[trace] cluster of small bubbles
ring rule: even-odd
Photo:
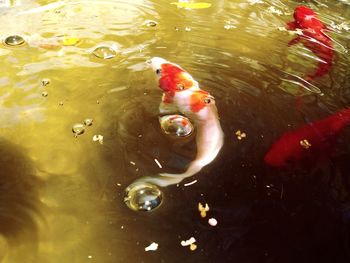
[[[48,96],[48,92],[47,91],[43,91],[41,94],[42,97],[47,97]]]
[[[91,118],[85,118],[82,123],[78,123],[74,124],[72,128],[72,132],[74,133],[75,137],[84,133],[87,126],[92,126],[93,122],[93,119]],[[59,102],[61,103],[59,105],[63,106],[63,102]]]
[[[93,123],[93,119],[91,118],[87,118],[82,122],[87,126],[91,126]]]
[[[85,125],[81,123],[78,123],[74,124],[72,128],[72,131],[74,134],[76,138],[77,136],[83,134],[85,131]]]
[[[42,79],[41,83],[42,87],[44,87],[48,85],[49,83],[50,85],[50,79],[46,78],[44,79]]]
[[[145,25],[148,27],[156,27],[158,24],[156,21],[148,20],[145,22]]]
[[[12,46],[16,46],[24,44],[25,42],[24,38],[18,35],[14,35],[10,36],[9,35],[6,39],[5,37],[4,43],[7,45]]]
[[[105,46],[99,46],[93,50],[92,54],[99,58],[104,59],[109,59],[114,58],[117,54],[115,50],[113,48]]]
[[[162,200],[162,193],[157,186],[148,183],[144,183],[138,182],[140,183],[135,183],[131,185],[126,188],[124,197],[124,201],[128,207],[132,210],[137,211],[150,211],[156,208],[161,204]]]
[[[165,115],[167,116],[162,116],[160,119],[160,124],[163,131],[166,134],[173,135],[171,136],[184,137],[189,136],[193,131],[194,130],[194,126],[192,124],[189,119],[181,115]]]

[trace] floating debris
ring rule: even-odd
[[[238,129],[235,133],[235,135],[236,135],[238,140],[243,140],[241,139],[246,138],[246,133],[243,132],[239,130]]]
[[[301,140],[300,143],[300,144],[303,148],[308,149],[312,146],[307,139],[303,139],[305,140]]]
[[[92,140],[95,142],[97,141],[101,144],[103,144],[103,136],[101,135],[94,135]]]
[[[134,183],[126,188],[124,197],[124,201],[128,207],[132,210],[137,211],[150,211],[156,208],[161,204],[162,200],[162,193],[157,186],[147,183]]]
[[[209,205],[206,203],[204,207],[199,201],[198,206],[198,211],[199,211],[202,218],[205,218],[206,217],[206,213],[210,210]]]
[[[42,87],[44,87],[48,85],[49,83],[50,85],[50,79],[46,78],[44,79],[42,79],[41,83]]]
[[[210,3],[202,2],[195,3],[189,2],[173,2],[170,4],[175,5],[179,8],[192,9],[203,9],[211,7],[211,5]]]
[[[218,222],[217,221],[215,218],[211,218],[208,220],[208,224],[212,226],[216,226]]]
[[[283,12],[279,10],[272,6],[270,6],[267,10],[268,12],[272,14],[276,14],[280,16],[281,15],[283,15]]]
[[[13,36],[8,36],[4,41],[5,44],[11,46],[18,46],[24,44],[25,42],[24,38],[18,35],[11,35]]]
[[[80,41],[80,39],[76,37],[70,37],[64,36],[66,37],[61,37],[63,38],[59,41],[65,46],[72,46],[77,45]]]
[[[188,32],[190,32],[192,30],[191,27],[185,27],[185,31]]]
[[[156,251],[158,248],[158,244],[154,242],[153,241],[150,245],[145,248],[145,251]]]
[[[135,166],[137,164],[135,162],[131,161],[129,162],[130,164]]]
[[[41,93],[42,97],[47,97],[48,96],[48,92],[46,91],[44,91]]]
[[[348,22],[343,22],[339,24],[337,24],[332,21],[330,25],[333,28],[341,31],[342,30],[349,31],[350,29],[350,25],[348,24],[346,23]]]
[[[265,3],[261,0],[248,0],[248,3],[251,5]]]
[[[93,50],[92,54],[99,58],[104,59],[109,59],[113,58],[117,55],[116,51],[112,48],[107,46],[99,46]]]
[[[78,123],[74,124],[72,128],[72,131],[74,134],[76,138],[77,136],[83,134],[85,131],[85,125],[81,123]]]
[[[184,184],[184,186],[189,186],[194,184],[197,183],[197,180],[192,180],[194,181]]]
[[[190,245],[190,250],[193,251],[197,249],[197,245],[193,243],[193,244]]]
[[[289,31],[284,27],[278,27],[276,28],[280,31]]]
[[[194,128],[192,124],[189,119],[181,115],[168,115],[160,117],[160,124],[162,129],[165,134],[167,134],[178,137],[184,137],[188,136],[193,132]]]
[[[225,24],[224,27],[224,28],[228,30],[232,28],[236,28],[235,27],[229,24]]]
[[[195,243],[196,241],[197,240],[193,237],[189,238],[191,239],[181,241],[181,245],[184,246],[190,246],[190,245]]]
[[[155,21],[151,20],[147,20],[145,23],[146,26],[149,27],[155,27],[159,24]]]
[[[92,126],[93,122],[93,119],[91,118],[87,118],[82,122],[87,126]]]
[[[235,24],[239,23],[238,22],[233,20],[229,20],[225,21],[225,23],[224,28],[228,30],[232,28],[236,28]]]
[[[160,169],[161,167],[162,169],[162,166],[158,160],[156,159],[154,159],[154,160]]]

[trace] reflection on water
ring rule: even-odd
[[[209,8],[197,9],[178,8],[169,1],[135,0],[78,1],[15,0],[0,1],[1,43],[9,36],[20,35],[27,43],[16,46],[0,45],[2,69],[0,76],[0,132],[1,138],[0,205],[0,261],[6,263],[29,262],[44,263],[67,262],[272,262],[349,262],[350,258],[350,180],[348,175],[350,154],[349,127],[345,127],[336,139],[330,153],[311,160],[308,165],[291,169],[268,167],[262,160],[272,144],[286,132],[327,117],[350,105],[349,55],[350,41],[350,6],[347,1],[258,1],[252,0],[204,1],[212,4]],[[162,206],[149,213],[131,211],[124,203],[124,189],[137,178],[166,172],[179,173],[195,158],[196,144],[193,136],[177,139],[167,137],[159,126],[159,107],[161,92],[145,61],[156,56],[163,57],[182,66],[215,98],[225,139],[225,143],[218,157],[200,172],[177,185],[164,188]],[[315,70],[319,60],[304,44],[287,45],[297,34],[286,29],[286,24],[292,20],[295,7],[301,3],[312,8],[327,27],[334,50],[333,64],[329,71],[311,82],[303,78]],[[197,248],[193,251],[181,245],[181,241],[195,237]],[[210,206],[206,219],[202,218],[197,210],[199,202]],[[72,130],[76,123],[85,132],[76,137]],[[153,241],[159,245],[157,251],[144,251]],[[208,224],[208,218],[217,218],[218,224],[214,227]],[[97,57],[91,52],[101,46],[105,47]],[[238,140],[237,131],[247,135]],[[84,122],[93,119],[91,127]],[[43,86],[43,80],[49,80],[49,84]]]

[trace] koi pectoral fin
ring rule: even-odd
[[[289,47],[296,44],[300,42],[301,38],[299,36],[295,38],[288,42],[288,45]]]

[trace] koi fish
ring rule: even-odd
[[[291,40],[288,44],[288,46],[291,46],[301,42],[320,59],[315,72],[306,76],[305,80],[310,81],[317,77],[320,77],[328,73],[331,67],[334,56],[334,51],[332,42],[331,38],[323,32],[328,28],[318,18],[316,13],[311,9],[305,6],[297,6],[294,12],[294,21],[287,23],[287,30],[296,30],[298,29],[302,31],[302,34]]]
[[[223,132],[220,125],[219,119],[214,97],[207,92],[199,88],[198,82],[193,79],[191,75],[179,66],[163,59],[155,57],[149,62],[158,79],[159,87],[164,91],[160,108],[160,113],[168,113],[176,111],[181,113],[193,121],[197,131],[196,136],[197,153],[195,159],[191,162],[184,173],[176,174],[162,173],[153,177],[147,177],[141,178],[142,181],[152,183],[161,186],[166,186],[180,182],[185,178],[189,177],[199,172],[202,168],[210,163],[215,159],[223,145]]]
[[[162,58],[154,57],[148,62],[156,75],[158,83],[160,88],[163,92],[162,100],[159,109],[161,114],[167,114],[181,111],[177,105],[182,105],[186,103],[191,94],[195,90],[200,90],[198,82],[194,80],[192,76],[178,65],[174,63],[169,62]]]
[[[272,146],[267,153],[264,158],[265,163],[274,167],[284,167],[284,166],[297,164],[301,161],[313,156],[318,153],[324,152],[328,150],[336,136],[345,127],[350,124],[350,108],[346,108],[324,119],[313,122],[303,126],[293,131],[288,132],[281,136]]]

